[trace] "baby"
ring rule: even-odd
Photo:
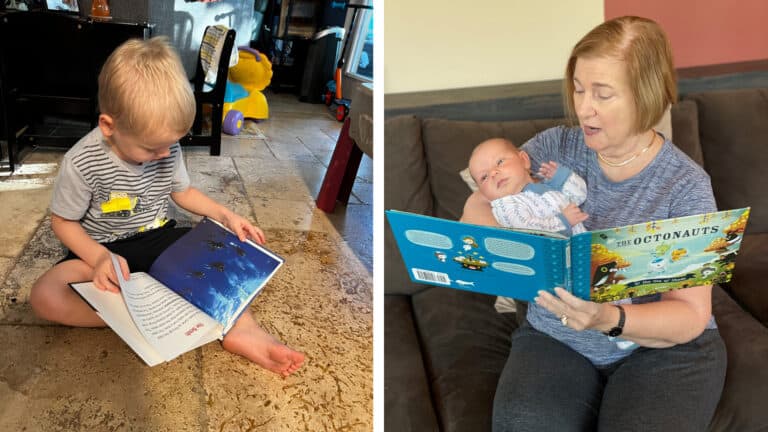
[[[530,173],[530,160],[526,152],[520,150],[511,142],[505,139],[495,138],[484,141],[475,148],[470,156],[469,167],[470,174],[477,185],[479,193],[490,202],[493,214],[498,224],[504,227],[530,229],[557,232],[567,236],[585,231],[582,222],[589,216],[577,206],[586,200],[586,186],[584,180],[568,168],[559,165],[551,161],[540,166],[539,175],[545,179],[541,182],[537,182]],[[498,312],[515,312],[515,304],[513,298],[497,297],[495,307]]]
[[[474,149],[469,159],[469,172],[479,188],[479,193],[490,202],[495,219],[501,226],[557,232],[567,236],[585,231],[582,222],[589,216],[578,207],[586,198],[586,186],[584,180],[568,168],[551,161],[542,165],[538,174],[545,179],[541,182],[537,182],[530,173],[531,164],[528,155],[506,139],[494,138],[483,142]]]

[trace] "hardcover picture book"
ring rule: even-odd
[[[92,282],[72,283],[71,286],[124,341],[150,366],[171,360],[184,353],[214,340],[222,338],[282,264],[284,260],[264,247],[250,241],[241,242],[236,235],[217,222],[206,218],[164,251],[153,264],[148,273],[139,272],[131,273],[129,280],[123,279],[116,256],[112,256],[121,289],[120,293],[98,290]]]
[[[730,281],[749,214],[749,207],[586,232],[567,238],[554,233],[510,229],[475,225],[393,210],[386,211],[387,218],[412,281],[531,301],[539,290],[553,291],[554,287],[563,287],[579,298],[596,302],[606,302],[664,292],[684,288]]]

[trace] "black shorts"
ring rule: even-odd
[[[168,247],[191,229],[186,227],[182,228],[175,227],[175,221],[171,220],[163,226],[163,227],[112,242],[102,243],[107,249],[116,254],[121,256],[127,260],[131,272],[147,272],[157,257]],[[80,258],[72,252],[70,250],[66,256],[59,263],[68,260]]]

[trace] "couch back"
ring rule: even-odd
[[[494,137],[504,137],[520,145],[542,130],[563,123],[563,119],[527,120],[500,122],[484,122],[435,119],[420,119],[414,116],[400,116],[389,119],[385,126],[385,208],[401,210],[456,220],[461,216],[464,203],[471,192],[458,173],[466,167],[471,150],[483,140]],[[747,232],[755,233],[768,231],[768,197],[758,186],[763,183],[761,168],[768,169],[768,89],[747,89],[697,94],[688,96],[672,108],[672,138],[676,145],[709,172],[719,209],[753,206]],[[410,282],[391,233],[387,227],[385,237],[385,292],[412,294],[423,287]]]

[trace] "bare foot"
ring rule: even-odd
[[[290,375],[301,367],[304,361],[304,354],[288,347],[277,340],[258,325],[248,311],[245,311],[224,338],[222,344],[225,350],[242,356],[259,365],[284,377]]]

